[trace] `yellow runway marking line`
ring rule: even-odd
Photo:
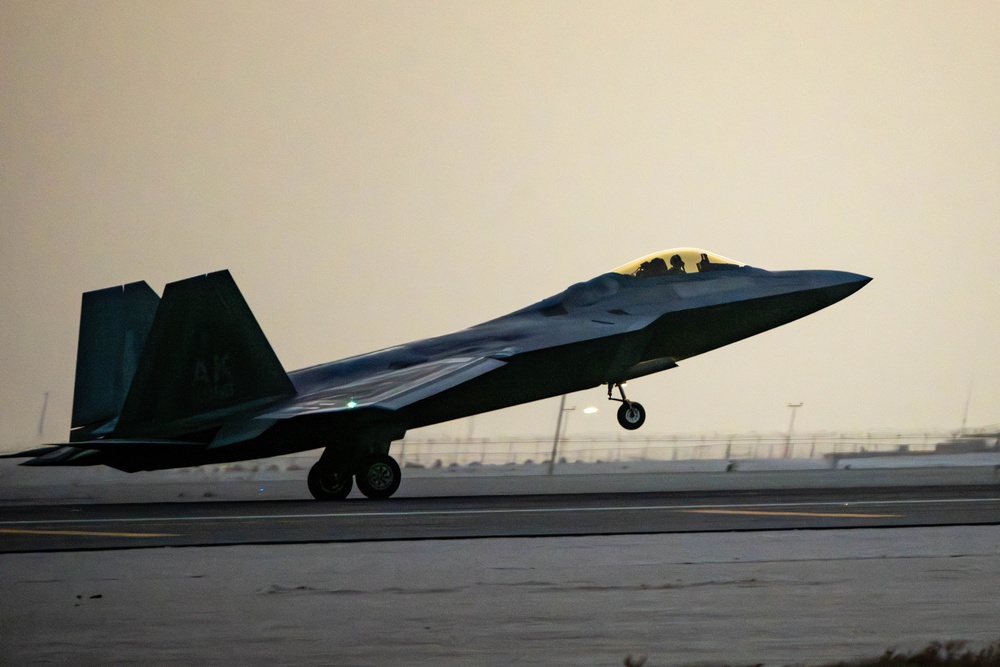
[[[179,537],[178,534],[137,533],[125,532],[105,532],[89,531],[55,530],[19,529],[0,529],[0,533],[5,534],[55,535],[72,536],[126,537],[135,538],[170,537]]]
[[[897,518],[901,516],[897,514],[873,514],[851,513],[833,513],[782,511],[748,510],[710,509],[694,509],[690,510],[682,510],[690,513],[715,514],[751,515],[772,516],[795,516],[810,517],[833,518]]]

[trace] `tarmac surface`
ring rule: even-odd
[[[647,667],[675,665],[819,664],[881,655],[886,649],[915,650],[934,640],[962,640],[976,648],[1000,639],[1000,486],[994,464],[938,469],[801,470],[768,468],[726,472],[725,462],[705,462],[686,471],[637,469],[548,476],[535,471],[415,471],[401,496],[381,503],[360,499],[328,504],[303,500],[302,472],[190,471],[170,475],[122,476],[102,469],[61,471],[0,468],[0,553],[0,664],[337,665],[621,665],[626,656],[649,656]]]
[[[956,455],[897,456],[825,459],[785,459],[646,461],[559,464],[550,470],[547,464],[470,465],[435,468],[404,468],[402,482],[394,498],[536,495],[749,491],[796,489],[820,489],[1000,485],[1000,453]],[[284,500],[312,500],[305,483],[308,470],[318,457],[318,452],[238,464],[129,474],[101,466],[71,468],[18,466],[18,459],[0,459],[0,505],[88,504]],[[350,498],[364,498],[356,489]]]
[[[965,640],[978,647],[1000,638],[1000,526],[948,527],[415,541],[178,548],[0,555],[0,664],[242,665],[591,666],[621,666],[626,656],[649,656],[647,667],[674,665],[813,665],[880,655],[887,649],[915,650],[932,640]]]
[[[376,502],[362,500],[322,503],[311,501],[203,502],[139,504],[7,506],[0,519],[0,553],[192,546],[455,539],[673,533],[1000,524],[1000,490],[993,486],[966,487],[896,488],[695,493],[550,495],[449,498],[405,498]]]

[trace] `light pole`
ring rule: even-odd
[[[557,424],[549,466],[548,475],[554,474],[554,468],[559,446],[560,440],[567,426],[568,416],[566,413],[577,410],[575,406],[565,408],[566,396],[563,395],[560,402]],[[581,411],[588,415],[596,413],[599,409],[592,406],[588,406]]]
[[[562,395],[557,420],[557,424],[549,466],[548,474],[551,475],[554,473],[554,469],[565,413],[576,409],[575,407],[565,408],[566,399],[566,395]]]
[[[791,450],[790,442],[792,436],[796,413],[797,409],[803,406],[802,402],[797,403],[789,403],[787,407],[791,408],[791,417],[788,432],[786,439],[785,458],[790,458]]]
[[[43,404],[39,421],[38,430],[38,438],[43,439],[44,428],[48,401],[49,399],[49,392],[45,391],[43,399]],[[963,430],[964,428],[964,419],[963,421]]]

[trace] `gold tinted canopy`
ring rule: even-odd
[[[745,264],[701,249],[687,247],[670,249],[651,254],[614,269],[613,272],[636,277],[649,277],[666,275],[698,273],[722,269],[731,269],[745,266]]]

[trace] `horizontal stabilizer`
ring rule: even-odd
[[[30,458],[42,456],[53,452],[64,447],[61,445],[49,445],[41,447],[35,448],[28,450],[14,453],[0,454],[0,459],[17,458]]]
[[[101,452],[90,449],[81,449],[75,446],[56,446],[49,452],[24,462],[20,465],[29,467],[52,466],[84,466],[99,465],[104,463],[104,456]]]
[[[115,451],[142,446],[181,449],[192,449],[205,448],[207,443],[188,441],[144,439],[99,439],[86,441],[76,441],[62,445],[53,445],[53,447],[68,447],[83,448],[104,451]]]
[[[184,462],[196,459],[206,447],[206,443],[168,440],[139,439],[135,440],[99,440],[101,439],[52,445],[21,453],[21,457],[35,456],[20,464],[28,467],[53,466],[81,466],[106,465],[131,472],[143,469],[153,469],[158,466],[149,464],[164,460]]]

